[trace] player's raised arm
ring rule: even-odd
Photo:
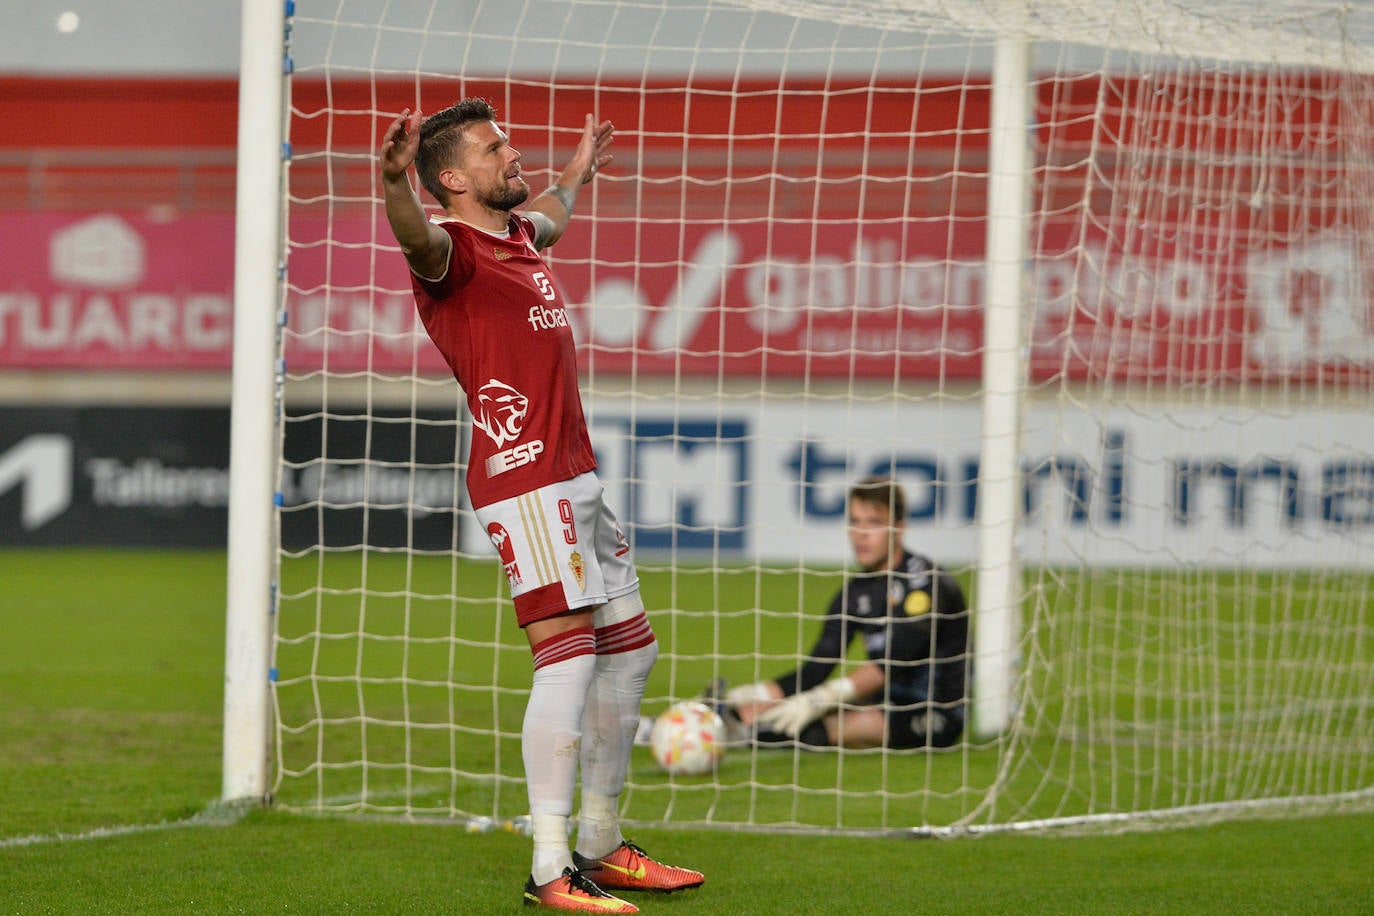
[[[534,199],[527,207],[527,213],[540,213],[547,217],[551,225],[546,231],[542,231],[536,240],[538,247],[543,248],[553,245],[565,231],[571,216],[578,190],[581,185],[591,181],[613,158],[608,150],[614,139],[614,126],[609,120],[596,123],[592,114],[587,113],[582,135],[572,157],[556,182]]]
[[[451,240],[447,233],[429,220],[409,178],[408,172],[415,160],[419,146],[421,111],[406,109],[391,124],[384,133],[378,157],[387,216],[394,235],[413,272],[424,278],[437,278],[444,274],[451,249]]]

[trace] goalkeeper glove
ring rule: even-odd
[[[796,739],[807,725],[855,697],[856,691],[853,683],[847,676],[827,681],[813,689],[798,693],[781,701],[758,715],[758,722],[778,732]]]
[[[729,689],[725,694],[724,699],[729,706],[736,708],[760,703],[773,701],[774,697],[770,689],[772,681],[761,681]]]

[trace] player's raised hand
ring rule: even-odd
[[[568,167],[568,171],[578,170],[582,173],[581,183],[588,183],[596,174],[613,160],[613,156],[607,151],[614,140],[614,125],[608,120],[596,123],[592,114],[588,113],[585,118],[584,129],[577,148]]]
[[[420,111],[407,108],[391,123],[384,133],[378,157],[382,176],[386,181],[395,181],[400,179],[415,160],[419,144],[419,127],[423,116]]]

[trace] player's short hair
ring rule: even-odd
[[[851,486],[848,494],[850,501],[862,501],[884,507],[893,523],[902,522],[906,516],[906,502],[904,490],[901,484],[892,477],[872,476],[863,479]]]
[[[497,112],[493,105],[484,98],[468,97],[424,119],[420,127],[420,141],[416,156],[416,172],[423,187],[442,205],[447,206],[449,193],[439,181],[439,173],[460,161],[467,127],[476,122],[496,120]]]

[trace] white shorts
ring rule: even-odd
[[[594,607],[637,589],[638,580],[630,549],[613,513],[604,502],[604,487],[592,471],[573,478],[479,508],[475,514],[503,563],[520,627],[575,609]]]

